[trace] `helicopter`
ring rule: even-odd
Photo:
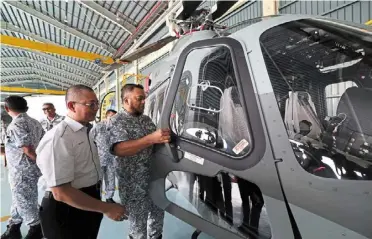
[[[170,144],[156,146],[152,163],[150,195],[156,205],[178,218],[197,228],[192,238],[196,238],[203,232],[215,238],[346,238],[361,239],[372,238],[372,115],[372,43],[372,33],[370,27],[323,17],[304,15],[278,15],[254,19],[233,33],[229,33],[229,28],[213,22],[231,7],[232,1],[217,1],[215,8],[196,10],[201,1],[184,1],[182,13],[168,20],[175,34],[120,58],[124,61],[129,62],[158,49],[172,41],[176,41],[169,55],[163,59],[151,74],[146,85],[147,94],[145,112],[159,128],[171,128],[172,135]],[[329,96],[329,91],[335,86],[343,89],[339,96]],[[113,65],[106,70],[111,70],[117,66]]]

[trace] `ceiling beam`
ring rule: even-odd
[[[64,95],[67,93],[64,91],[47,89],[37,89],[18,87],[14,87],[0,86],[0,90],[3,92],[13,92],[37,94],[57,95]]]
[[[1,73],[6,73],[18,71],[22,71],[39,72],[41,71],[47,74],[54,74],[49,72],[44,69],[37,68],[33,67],[10,67],[12,68],[5,67],[1,67]],[[86,84],[90,84],[93,82],[86,79],[78,77],[79,78],[70,75],[69,79],[67,76],[65,79],[72,82],[77,82]],[[57,71],[60,75],[57,77],[64,77],[62,73]]]
[[[2,49],[7,48],[9,48],[21,51],[26,51],[44,58],[49,60],[54,61],[60,64],[67,66],[71,68],[79,71],[85,74],[88,74],[94,77],[95,78],[101,77],[101,74],[98,73],[87,69],[66,61],[58,58],[54,56],[44,53],[37,51],[30,50],[26,49],[22,49],[15,47],[7,46],[3,46]]]
[[[17,47],[24,49],[28,49],[38,51],[72,57],[88,61],[89,62],[94,62],[98,60],[100,63],[109,64],[115,63],[114,62],[111,57],[101,55],[93,53],[82,51],[77,50],[63,46],[52,43],[51,44],[47,43],[30,40],[20,38],[1,34],[0,37],[0,43],[5,45]]]
[[[56,44],[56,43],[38,35],[34,34],[27,30],[23,29],[8,22],[2,21],[0,23],[1,30],[7,30],[13,32],[17,32],[33,39],[44,43],[52,44]]]
[[[2,86],[15,85],[15,84],[17,85],[26,84],[30,83],[37,84],[41,81],[40,80],[34,79],[28,79],[30,80],[26,80],[11,82],[7,82],[2,84]],[[48,81],[45,81],[41,83],[45,84],[44,85],[46,84],[56,87],[64,88],[62,86]]]
[[[176,11],[181,8],[182,4],[182,1],[178,1],[174,2],[169,2],[169,4],[167,10],[159,17],[155,20],[150,28],[144,32],[141,36],[130,48],[127,52],[126,54],[128,54],[134,51],[135,50],[145,41],[163,24],[167,21],[166,19],[170,13],[171,14],[174,11]]]
[[[9,69],[8,72],[21,72],[28,71],[33,73],[29,75],[37,74],[36,75],[44,76],[48,78],[55,79],[55,80],[65,84],[72,85],[79,83],[82,84],[90,85],[89,83],[81,82],[79,81],[66,78],[61,79],[60,76],[53,74],[43,70],[37,70],[37,72],[34,68],[28,67],[26,68],[21,68],[23,69],[16,68],[18,69],[12,68],[2,68],[2,73],[4,69]],[[1,76],[2,78],[4,77],[8,77],[9,75],[7,76]],[[59,78],[56,78],[57,77]]]
[[[123,42],[119,48],[114,54],[112,57],[115,60],[121,57],[135,40],[142,34],[146,31],[151,24],[153,22],[158,18],[159,18],[160,14],[163,10],[167,9],[168,5],[168,1],[156,1],[155,5],[152,8],[146,16],[142,20],[138,25],[135,32]]]
[[[62,23],[57,20],[42,13],[22,3],[23,2],[14,1],[8,0],[10,1],[5,1],[3,2],[21,10],[33,16],[42,20],[49,24],[53,25],[72,35],[76,36],[89,43],[101,48],[101,47],[110,53],[115,53],[116,51],[114,48],[91,37],[82,32],[79,31],[67,25]]]
[[[135,26],[125,21],[125,19],[122,19],[118,20],[117,16],[108,10],[97,3],[94,3],[96,2],[89,0],[91,1],[80,1],[81,4],[88,8],[92,10],[103,17],[114,23],[118,26],[120,27],[131,35],[132,35],[135,30],[136,30]]]
[[[42,67],[49,68],[53,70],[62,74],[64,74],[74,78],[78,77],[76,74],[63,70],[60,69],[50,65],[46,64],[42,62],[37,61],[33,59],[25,57],[2,57],[1,60],[1,62],[15,62],[19,63],[19,62],[31,64],[35,67],[38,68],[41,66]],[[83,79],[88,82],[92,80],[92,79],[83,78],[79,77],[79,78]]]
[[[47,78],[49,77],[44,77],[37,74],[28,74],[26,75],[19,75],[5,76],[1,77],[1,84],[16,82],[19,80],[37,79],[44,80],[44,81],[56,84],[62,87],[68,88],[68,87],[72,85],[62,82],[58,80]]]

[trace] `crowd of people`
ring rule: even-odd
[[[157,129],[150,118],[144,114],[145,94],[143,86],[134,84],[126,84],[121,90],[123,108],[118,112],[111,110],[106,111],[106,120],[92,125],[99,108],[99,102],[95,93],[90,87],[83,85],[74,85],[67,90],[65,100],[68,113],[65,117],[58,115],[53,104],[44,103],[42,109],[47,117],[40,122],[27,115],[27,101],[22,97],[13,95],[5,98],[5,110],[13,119],[6,129],[5,152],[8,163],[8,174],[12,197],[11,216],[6,230],[0,239],[22,238],[20,227],[23,222],[29,226],[29,231],[25,238],[30,239],[46,238],[50,239],[97,238],[103,215],[115,221],[129,220],[129,239],[162,239],[164,211],[156,206],[149,196],[150,168],[154,144],[168,143],[170,139],[170,129]],[[41,205],[38,205],[38,184],[39,178],[45,188]],[[113,198],[115,191],[115,178],[117,178],[120,202],[115,202]],[[101,189],[102,179],[105,183],[105,200],[102,200]]]

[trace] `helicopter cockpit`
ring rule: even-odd
[[[372,36],[367,30],[360,34],[360,30],[337,22],[332,23],[326,20],[318,19],[308,19],[287,23],[270,29],[261,36],[260,43],[271,82],[292,146],[298,161],[306,171],[318,176],[330,178],[352,180],[372,180],[372,109],[370,105],[372,101]],[[359,34],[353,34],[353,30],[358,30]]]

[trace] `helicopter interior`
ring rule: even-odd
[[[325,24],[321,21],[313,20],[302,20],[284,24],[268,30],[259,38],[266,65],[277,102],[292,146],[298,161],[307,172],[317,176],[342,180],[372,180],[372,109],[369,105],[372,101],[372,61],[371,46],[372,36],[366,32],[355,34],[351,28],[346,28],[339,24]],[[338,94],[333,93],[334,89],[338,90]]]

